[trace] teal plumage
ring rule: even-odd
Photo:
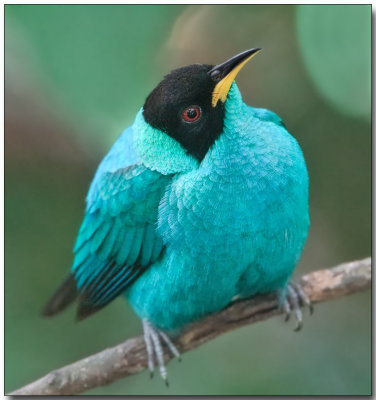
[[[176,70],[166,77],[149,96],[130,127],[124,131],[99,166],[86,198],[86,211],[74,248],[75,257],[70,275],[47,305],[45,315],[53,315],[79,296],[78,318],[84,318],[111,302],[115,297],[124,294],[143,322],[150,370],[154,370],[153,351],[157,357],[162,377],[166,378],[160,341],[164,341],[174,354],[179,354],[163,331],[177,332],[187,324],[225,307],[234,300],[272,291],[290,292],[293,308],[298,308],[296,298],[288,287],[290,277],[297,264],[304,246],[309,226],[308,191],[308,176],[302,151],[279,117],[271,111],[250,107],[244,103],[234,79],[237,72],[259,49],[251,49],[215,67],[197,64]]]
[[[296,265],[304,245],[309,226],[308,205],[308,178],[303,155],[296,141],[281,124],[280,119],[273,113],[253,108],[243,104],[238,87],[234,83],[226,102],[225,130],[200,165],[190,171],[174,175],[169,186],[165,190],[159,206],[157,230],[166,245],[166,250],[161,259],[134,282],[127,292],[128,299],[139,315],[150,320],[156,326],[166,330],[175,329],[228,305],[234,297],[246,297],[284,287]]]
[[[177,329],[203,316],[226,306],[235,298],[246,297],[284,287],[297,263],[304,245],[309,225],[308,208],[308,179],[303,155],[296,141],[286,130],[281,121],[274,113],[244,105],[238,88],[234,82],[226,102],[225,130],[200,165],[172,139],[148,126],[140,111],[134,125],[123,133],[99,167],[87,197],[87,211],[76,242],[73,271],[76,275],[79,289],[86,287],[109,267],[108,260],[115,260],[119,273],[99,288],[103,291],[92,295],[98,306],[105,305],[128,286],[128,280],[138,275],[128,270],[124,281],[119,284],[120,276],[139,259],[141,269],[146,269],[125,293],[140,317],[147,318],[157,327],[168,330]],[[162,157],[158,148],[149,144],[159,135],[162,147],[174,157]],[[165,251],[157,261],[164,243]],[[144,164],[153,163],[153,171]]]

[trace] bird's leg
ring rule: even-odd
[[[297,324],[294,330],[297,331],[301,330],[303,323],[302,312],[301,307],[308,307],[311,315],[313,312],[313,306],[310,301],[308,297],[300,285],[290,282],[283,290],[280,294],[280,300],[281,308],[285,316],[285,321],[289,320],[291,312],[293,312],[297,321]]]
[[[311,315],[312,315],[314,310],[313,305],[305,292],[299,284],[292,282],[290,282],[290,284],[293,288],[297,294],[302,306],[308,307]]]
[[[153,375],[155,358],[153,357],[156,356],[157,363],[159,368],[161,377],[165,382],[168,387],[167,375],[166,367],[164,361],[164,356],[163,343],[166,344],[171,353],[175,356],[180,360],[180,353],[170,339],[164,332],[153,327],[147,319],[144,319],[143,322],[144,333],[144,337],[148,359],[148,369],[149,367],[151,378]]]

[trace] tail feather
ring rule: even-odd
[[[63,282],[51,298],[46,305],[43,310],[43,315],[49,317],[55,315],[63,310],[78,297],[78,293],[75,280],[71,273]]]

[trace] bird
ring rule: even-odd
[[[292,311],[297,319],[296,331],[302,327],[302,306],[312,307],[304,291],[290,279],[304,248],[309,228],[309,180],[305,160],[298,142],[287,130],[281,118],[271,111],[246,105],[234,78],[244,66],[261,48],[252,48],[236,55],[219,64],[193,64],[171,70],[149,94],[130,127],[126,128],[99,165],[88,192],[84,216],[75,242],[73,263],[69,273],[43,310],[45,316],[55,315],[77,299],[77,319],[82,320],[100,310],[119,296],[125,296],[142,322],[149,369],[152,374],[156,366],[167,385],[167,370],[163,360],[164,351],[170,351],[175,357],[181,357],[173,339],[189,324],[226,307],[235,300],[248,298],[264,293],[277,292],[280,306],[287,319]]]

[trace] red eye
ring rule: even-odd
[[[189,122],[189,123],[197,121],[200,118],[201,114],[201,108],[198,106],[190,106],[183,111],[182,117],[185,122]]]

